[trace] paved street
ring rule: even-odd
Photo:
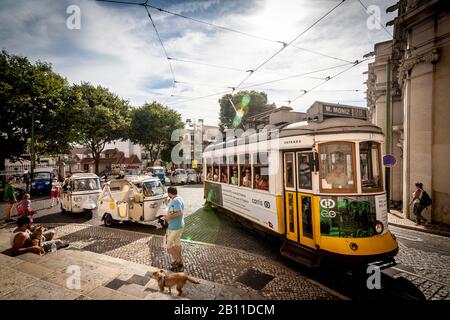
[[[208,207],[204,207],[203,191],[201,186],[179,186],[179,194],[185,200],[186,216],[186,225],[184,234],[183,251],[186,271],[196,277],[221,284],[232,285],[241,289],[246,289],[250,293],[259,293],[266,298],[285,299],[334,299],[338,298],[311,278],[320,282],[320,278],[292,262],[288,261],[279,254],[279,244],[249,231],[236,221],[225,215]],[[34,200],[35,209],[43,209],[35,216],[35,222],[44,224],[57,230],[62,239],[70,241],[73,247],[156,267],[167,268],[169,260],[163,246],[163,230],[151,225],[133,224],[116,225],[113,229],[104,227],[98,217],[88,220],[82,215],[62,215],[58,207],[49,208],[50,200]],[[407,279],[423,292],[427,299],[450,299],[450,244],[446,237],[395,227],[390,228],[396,236],[401,247],[396,259],[399,265],[384,272],[396,278],[403,277]],[[256,283],[245,284],[245,279],[252,275],[257,279]]]

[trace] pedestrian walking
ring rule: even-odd
[[[11,222],[15,220],[11,219],[11,214],[14,204],[17,202],[15,194],[15,189],[13,185],[16,181],[15,177],[9,177],[6,185],[4,191],[4,200],[5,204],[4,209],[5,222]]]
[[[422,221],[427,222],[428,220],[421,215],[422,211],[426,208],[431,205],[432,201],[428,194],[423,189],[423,184],[420,182],[415,183],[416,189],[412,195],[412,199],[409,204],[409,206],[414,205],[413,208],[413,213],[415,214],[416,218],[416,225],[420,225]]]
[[[61,186],[56,177],[54,177],[52,181],[51,196],[52,204],[51,202],[51,206],[52,208],[55,204],[58,205],[59,205],[59,195],[61,187]]]
[[[181,238],[184,228],[184,218],[183,214],[184,208],[184,204],[182,198],[177,195],[177,189],[174,187],[168,187],[168,195],[171,200],[170,201],[168,207],[168,215],[164,216],[164,220],[168,223],[168,227],[166,233],[166,244],[168,252],[172,257],[174,261],[171,264],[170,271],[175,271],[183,267],[182,257]]]

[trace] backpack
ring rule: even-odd
[[[430,196],[428,195],[426,191],[422,191],[422,195],[420,199],[420,204],[425,207],[427,207],[431,205],[432,204],[432,200]]]

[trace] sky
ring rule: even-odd
[[[361,106],[365,106],[366,75],[368,60],[352,67],[352,62],[363,60],[363,55],[372,51],[375,43],[392,39],[392,27],[381,27],[396,17],[396,12],[385,14],[386,8],[396,3],[396,0],[347,0],[318,22],[326,13],[339,4],[341,0],[201,0],[173,1],[153,0],[148,2],[152,6],[195,19],[237,31],[233,32],[169,14],[152,8],[148,8],[164,47],[162,47],[144,6],[110,3],[88,0],[0,0],[0,48],[10,53],[28,57],[32,61],[42,60],[51,63],[54,71],[67,78],[70,83],[85,81],[107,88],[136,107],[148,102],[157,101],[177,110],[184,119],[204,119],[205,124],[217,125],[219,118],[219,99],[223,94],[241,90],[253,90],[267,92],[269,103],[275,103],[277,107],[289,105],[296,111],[305,111],[316,100]],[[79,8],[79,20],[74,20],[77,16],[71,6]],[[142,3],[146,0],[122,0],[126,2]],[[276,54],[284,45],[295,39],[292,43]],[[248,76],[248,70],[256,70]]]

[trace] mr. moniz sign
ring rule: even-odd
[[[330,118],[336,117],[353,118],[367,120],[368,116],[367,109],[365,108],[354,106],[329,103],[319,101],[315,101],[307,111],[307,116],[309,120],[322,121],[325,119]]]
[[[353,107],[340,106],[328,105],[324,105],[323,108],[323,113],[324,115],[337,116],[343,116],[347,117],[363,119],[367,119],[367,110],[362,109]]]

